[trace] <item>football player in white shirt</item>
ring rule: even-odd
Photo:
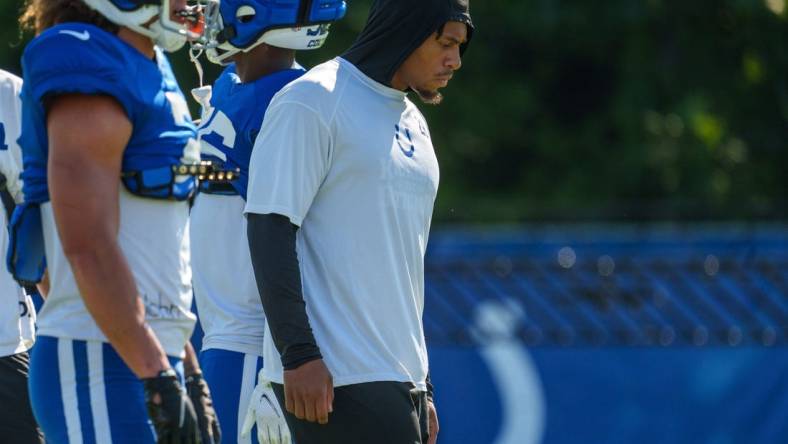
[[[35,311],[32,302],[3,265],[0,269],[0,436],[10,444],[24,444],[43,443],[43,436],[33,416],[27,389],[27,378],[29,367],[29,351],[34,341]],[[3,203],[9,205],[4,209],[0,209],[0,218],[3,222],[0,237],[0,252],[5,252],[8,244],[8,233],[6,227],[11,216],[12,202],[22,202],[22,188],[19,176],[22,168],[21,152],[17,143],[21,122],[21,104],[19,96],[23,80],[12,74],[0,69],[0,173],[4,196]]]
[[[211,42],[206,51],[210,62],[228,65],[212,87],[200,88],[192,92],[204,108],[199,130],[202,160],[221,164],[225,170],[238,169],[238,177],[230,181],[203,181],[191,212],[191,237],[194,292],[201,325],[204,331],[200,362],[212,392],[216,410],[224,431],[224,443],[270,443],[269,437],[283,444],[289,443],[289,433],[280,410],[274,411],[273,393],[265,394],[263,384],[253,393],[262,361],[265,319],[250,262],[243,210],[246,198],[249,159],[269,101],[283,86],[307,72],[295,62],[296,50],[319,49],[328,36],[329,23],[344,16],[346,6],[343,0],[298,1],[276,4],[267,0],[222,0],[218,9],[205,17]],[[257,434],[249,433],[256,421]]]
[[[412,89],[427,103],[440,104],[440,93],[459,66],[473,29],[466,0],[375,0],[366,26],[354,45],[340,57],[319,65],[284,88],[271,102],[252,154],[247,205],[249,246],[257,282],[268,322],[264,352],[264,376],[271,381],[296,442],[303,444],[408,443],[434,443],[437,435],[437,416],[431,397],[422,316],[424,304],[424,259],[439,178],[438,163],[424,117],[406,95]]]

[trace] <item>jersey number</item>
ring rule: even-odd
[[[198,132],[201,144],[201,154],[215,156],[223,161],[227,160],[227,152],[233,149],[236,141],[237,134],[230,119],[220,110],[214,109],[212,114],[206,123],[198,129]]]

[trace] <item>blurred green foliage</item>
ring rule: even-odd
[[[558,220],[606,220],[787,219],[788,183],[788,57],[785,0],[609,0],[602,2],[547,0],[477,0],[470,2],[477,31],[460,71],[445,92],[445,103],[438,107],[420,106],[427,116],[442,166],[442,184],[436,210],[438,222],[512,222]],[[302,54],[298,59],[308,67],[342,52],[364,25],[371,0],[350,0],[348,17],[334,26],[328,44],[320,51]],[[0,67],[19,73],[18,61],[23,44],[14,21],[22,0],[4,0],[0,6]],[[174,56],[176,70],[185,90],[197,85],[196,73],[183,52]],[[207,81],[213,80],[220,70],[205,63]]]

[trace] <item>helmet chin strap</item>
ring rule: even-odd
[[[225,44],[221,44],[219,45],[215,45],[207,49],[206,54],[208,58],[211,63],[218,64],[224,66],[228,66],[231,62],[231,58],[236,54],[240,52],[240,49],[234,48],[232,46]]]
[[[176,31],[167,29],[163,24],[161,18],[150,25],[149,30],[152,34],[151,38],[152,38],[155,44],[167,52],[174,52],[182,48],[187,43],[187,35],[184,33],[182,34]]]
[[[189,56],[190,60],[195,66],[198,76],[199,84],[199,88],[202,88],[204,85],[204,73],[203,68],[199,59],[203,52],[203,49],[198,49],[195,45],[191,45],[189,49]]]

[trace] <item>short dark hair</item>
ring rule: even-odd
[[[445,29],[446,23],[444,23],[440,25],[440,26],[437,30],[437,34],[436,38],[439,39],[441,38]]]

